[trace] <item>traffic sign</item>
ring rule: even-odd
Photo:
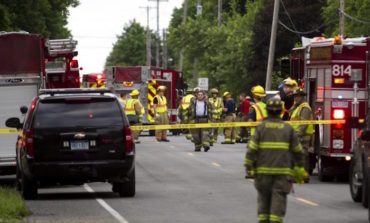
[[[198,78],[198,85],[201,90],[208,91],[208,78]]]

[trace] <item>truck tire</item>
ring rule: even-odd
[[[151,136],[155,136],[155,130],[149,130],[149,135]]]
[[[361,202],[362,200],[362,186],[360,181],[359,181],[357,177],[357,173],[355,171],[355,163],[353,160],[350,165],[349,172],[349,183],[351,196],[354,202]]]
[[[27,200],[33,200],[37,199],[38,192],[37,183],[35,180],[32,180],[28,178],[23,174],[25,173],[20,173],[21,175],[21,193],[24,199]]]
[[[335,178],[332,176],[330,176],[325,173],[324,170],[327,164],[327,162],[325,158],[320,155],[318,157],[318,177],[321,182],[328,182],[333,180]]]
[[[118,193],[120,197],[134,197],[136,192],[135,173],[135,169],[134,169],[129,176],[129,181],[125,182],[114,182],[113,185],[113,189],[112,187],[113,192],[117,192]]]
[[[369,171],[365,162],[363,165],[363,181],[362,198],[362,205],[366,208],[368,208],[369,196]]]
[[[309,155],[309,174],[312,175],[314,169],[315,169],[317,161],[316,154],[311,153],[307,154]]]

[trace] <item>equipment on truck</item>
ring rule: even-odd
[[[364,118],[366,101],[367,96],[365,93],[367,88],[368,66],[369,61],[368,52],[370,49],[370,38],[363,37],[342,39],[341,37],[337,37],[328,39],[322,37],[310,39],[303,38],[304,46],[300,48],[293,48],[291,56],[291,76],[299,82],[299,86],[303,87],[307,93],[307,100],[318,120],[341,119],[352,117]],[[313,170],[317,161],[319,178],[322,181],[331,179],[336,176],[348,177],[349,163],[352,158],[357,134],[357,130],[352,130],[341,124],[334,125],[316,125],[315,130],[314,143],[310,150],[310,170]]]
[[[165,95],[167,99],[168,114],[170,123],[177,123],[177,109],[185,92],[187,87],[185,83],[181,72],[170,69],[164,69],[156,67],[144,66],[123,67],[115,66],[110,66],[105,69],[105,72],[107,80],[106,87],[113,90],[114,93],[118,96],[122,93],[130,93],[132,90],[136,90],[140,91],[140,101],[142,102],[145,109],[145,114],[143,117],[142,123],[147,125],[150,124],[154,124],[155,120],[153,109],[153,101],[155,94],[156,96],[158,86],[162,85],[166,87]],[[178,134],[180,130],[171,130],[174,134]],[[154,132],[149,132],[153,135],[154,135]]]

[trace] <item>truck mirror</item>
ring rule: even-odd
[[[362,140],[366,141],[370,141],[370,130],[368,129],[364,130],[363,130],[359,138]]]
[[[28,107],[23,105],[23,106],[20,107],[20,111],[22,114],[26,114],[28,110]]]
[[[20,129],[22,126],[21,122],[20,124],[20,119],[15,117],[13,117],[8,119],[7,119],[5,123],[5,124],[7,127]]]

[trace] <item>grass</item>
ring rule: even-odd
[[[15,222],[16,220],[20,220],[25,217],[31,214],[22,197],[16,189],[12,188],[6,188],[0,187],[0,222]]]

